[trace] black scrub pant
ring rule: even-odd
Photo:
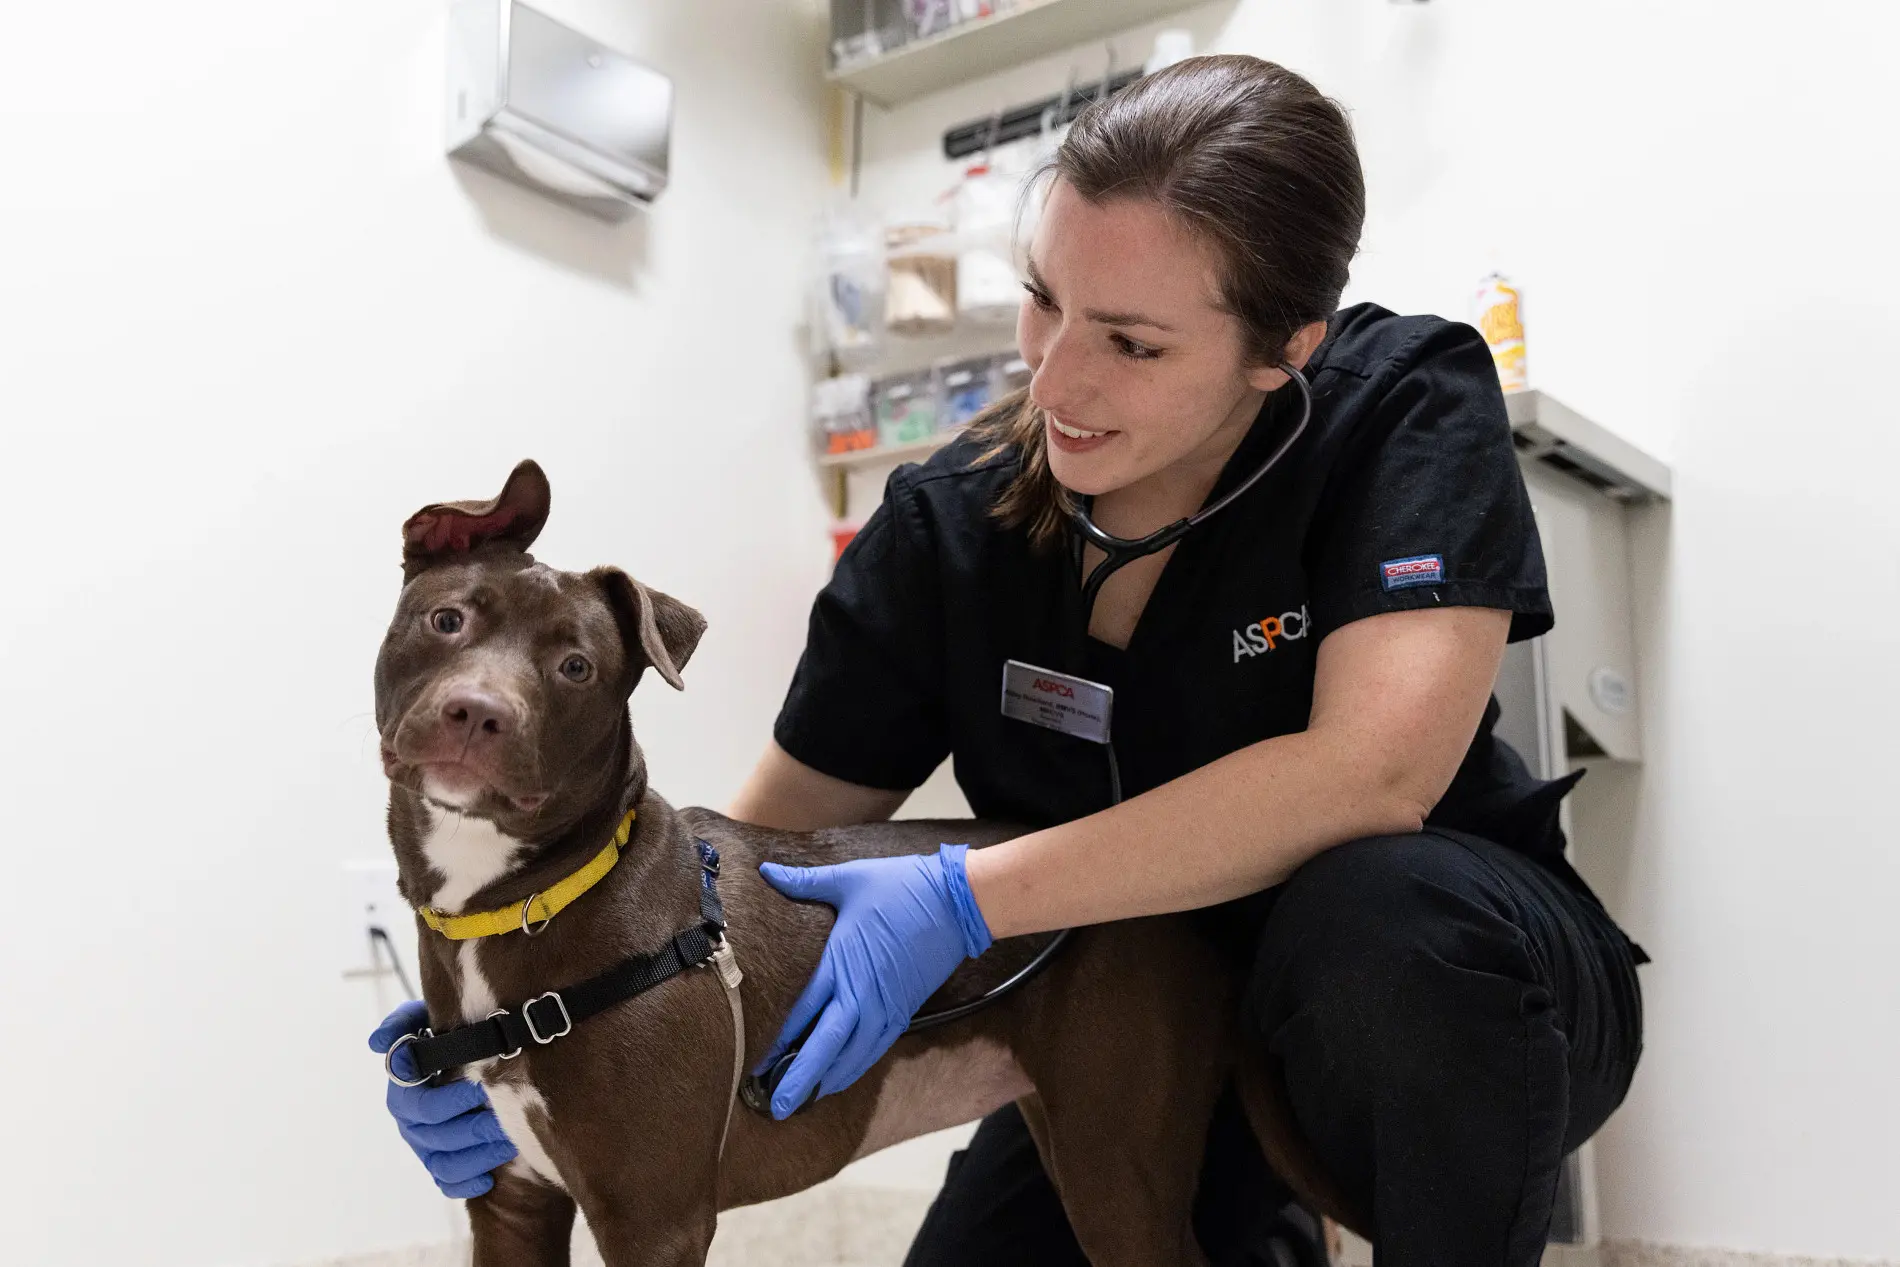
[[[1625,1095],[1641,1048],[1641,1003],[1632,946],[1594,899],[1526,856],[1477,837],[1430,828],[1424,833],[1351,842],[1321,854],[1261,901],[1255,916],[1243,1022],[1282,1058],[1294,1115],[1330,1172],[1371,1216],[1380,1267],[1531,1267],[1541,1259],[1562,1159],[1599,1128]],[[957,1155],[906,1261],[906,1267],[1063,1267],[1085,1263],[1018,1112],[1011,1106],[983,1121],[969,1147]],[[1213,1124],[1195,1214],[1196,1232],[1215,1267],[1276,1263],[1265,1241],[1277,1211],[1291,1198],[1263,1161],[1230,1093]]]

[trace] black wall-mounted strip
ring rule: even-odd
[[[1046,112],[1053,112],[1052,126],[1058,128],[1066,125],[1103,95],[1101,81],[1073,88],[1066,109],[1060,94],[952,128],[944,134],[943,147],[946,158],[955,159],[982,152],[987,148],[1039,133]],[[1142,77],[1142,71],[1138,68],[1116,73],[1109,79],[1107,95],[1113,95]]]

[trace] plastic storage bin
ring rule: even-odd
[[[827,217],[818,239],[818,272],[812,295],[813,354],[831,357],[841,369],[863,368],[874,362],[883,346],[886,273],[880,233],[840,212]]]
[[[983,357],[943,364],[938,371],[941,404],[938,419],[939,428],[947,430],[963,426],[988,406],[995,397],[994,357]]]
[[[871,408],[869,382],[864,375],[850,374],[817,382],[813,388],[812,416],[819,443],[824,452],[832,454],[845,453],[875,447],[878,435],[875,418]]]
[[[940,335],[955,329],[957,310],[957,262],[954,239],[941,224],[920,222],[893,225],[886,230],[886,326],[895,334],[913,337]]]
[[[906,0],[832,0],[831,9],[832,25],[831,61],[833,70],[841,70],[885,55],[902,46],[908,40],[910,24],[906,11]]]
[[[930,372],[922,372],[896,376],[878,381],[873,390],[878,443],[885,446],[908,444],[930,438],[937,428],[938,405],[934,377]]]
[[[993,390],[995,398],[1000,399],[1018,390],[1028,387],[1032,374],[1025,360],[1019,354],[1005,353],[996,358],[993,370]]]

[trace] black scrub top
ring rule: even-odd
[[[967,437],[890,476],[883,504],[847,548],[812,610],[806,647],[775,728],[776,741],[795,759],[841,780],[884,789],[913,789],[947,756],[975,815],[1041,827],[1081,818],[1110,804],[1106,756],[1097,744],[1001,715],[1003,662],[1013,659],[1106,682],[1114,689],[1112,732],[1126,795],[1132,797],[1243,747],[1308,725],[1318,644],[1341,626],[1379,613],[1459,605],[1509,610],[1512,641],[1535,637],[1553,626],[1541,547],[1517,460],[1497,374],[1483,339],[1469,326],[1362,305],[1338,312],[1307,369],[1314,395],[1312,424],[1280,464],[1244,496],[1185,536],[1166,565],[1124,651],[1087,637],[1074,550],[1030,547],[1026,531],[1006,528],[989,510],[1020,465],[1012,453],[977,467],[980,448]],[[1540,782],[1493,732],[1494,700],[1455,779],[1429,819],[1562,863],[1556,804],[1572,781]],[[1210,502],[1250,474],[1298,420],[1298,392],[1289,387],[1272,394],[1210,494]]]

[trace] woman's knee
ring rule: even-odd
[[[1300,1009],[1320,1021],[1333,1016],[1357,1030],[1405,1029],[1420,1017],[1443,1016],[1493,994],[1498,1005],[1512,1005],[1522,986],[1535,979],[1534,966],[1510,896],[1481,858],[1457,841],[1430,832],[1365,839],[1341,844],[1315,857],[1289,879],[1262,930],[1249,992],[1252,1020],[1268,1026]],[[1474,990],[1474,976],[1496,981],[1496,991]]]

